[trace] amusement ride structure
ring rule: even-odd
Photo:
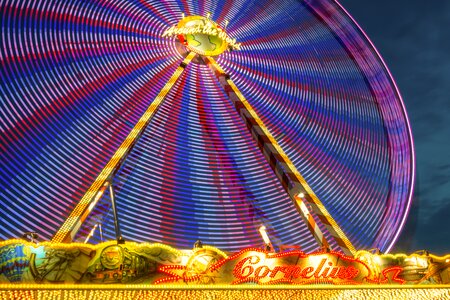
[[[403,225],[410,205],[414,175],[414,158],[411,134],[402,100],[388,70],[368,39],[341,6],[333,1],[309,1],[237,1],[233,3],[139,2],[82,4],[69,1],[52,7],[44,2],[5,1],[3,27],[12,28],[2,32],[6,47],[2,51],[2,150],[2,239],[21,236],[23,232],[37,232],[41,238],[55,242],[98,242],[114,239],[118,241],[159,242],[188,249],[198,240],[228,251],[233,251],[262,244],[258,229],[265,226],[274,248],[296,246],[308,252],[320,248],[338,250],[351,257],[357,249],[377,248],[389,252]],[[22,20],[24,31],[17,33],[10,23],[13,17]]]

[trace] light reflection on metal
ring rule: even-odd
[[[89,240],[93,235],[98,226],[98,223],[94,225],[94,226],[89,233],[86,238],[84,242],[85,244],[88,243]]]
[[[273,246],[266,231],[266,227],[265,226],[261,226],[259,229],[259,232],[267,248],[267,250],[272,250],[273,248]]]

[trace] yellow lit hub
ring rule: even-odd
[[[211,20],[201,16],[189,16],[184,18],[177,24],[177,28],[181,30],[185,34],[178,34],[178,37],[183,44],[190,50],[201,55],[212,56],[216,56],[224,52],[228,47],[227,39],[228,37],[223,29],[220,28],[216,23]]]

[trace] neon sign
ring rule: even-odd
[[[207,18],[200,16],[189,16],[183,18],[178,24],[171,27],[163,32],[162,37],[166,37],[177,36],[181,43],[185,45],[189,50],[201,55],[210,56],[216,56],[222,53],[228,49],[231,50],[240,50],[241,43],[237,43],[236,39],[229,37],[225,31],[218,24]]]
[[[239,279],[234,283],[252,282],[265,283],[278,282],[299,283],[310,279],[318,281],[322,279],[337,281],[335,280],[353,281],[358,277],[360,270],[354,266],[337,265],[327,257],[321,258],[319,264],[305,265],[280,265],[275,262],[273,267],[269,267],[267,260],[271,260],[271,258],[266,258],[259,255],[253,255],[245,258],[238,262],[233,270],[234,276]],[[365,266],[361,264],[360,268],[364,270]]]
[[[206,277],[209,283],[241,284],[246,283],[254,283],[266,285],[279,284],[348,284],[352,285],[359,284],[381,284],[394,283],[401,284],[406,282],[399,276],[403,268],[398,267],[385,268],[381,274],[374,273],[371,266],[358,259],[349,257],[337,252],[321,252],[306,254],[301,251],[294,251],[282,253],[272,253],[256,248],[250,248],[242,251],[204,268],[202,272],[194,273],[181,266],[162,266],[159,271],[170,276],[155,281],[154,284],[175,282],[196,283],[203,282]]]

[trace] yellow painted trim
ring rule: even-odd
[[[117,241],[109,241],[98,244],[72,243],[60,243],[50,242],[32,243],[24,240],[18,239],[12,239],[0,242],[0,247],[16,244],[21,244],[32,247],[37,248],[42,246],[46,247],[47,246],[54,248],[66,249],[79,248],[87,248],[93,250],[101,249],[110,245],[117,245]],[[185,254],[183,252],[177,249],[162,243],[143,243],[131,242],[127,242],[121,245],[136,247],[137,248],[149,247],[150,248],[162,248],[180,256]],[[209,246],[214,249],[216,248]],[[219,249],[216,250],[221,252]]]

